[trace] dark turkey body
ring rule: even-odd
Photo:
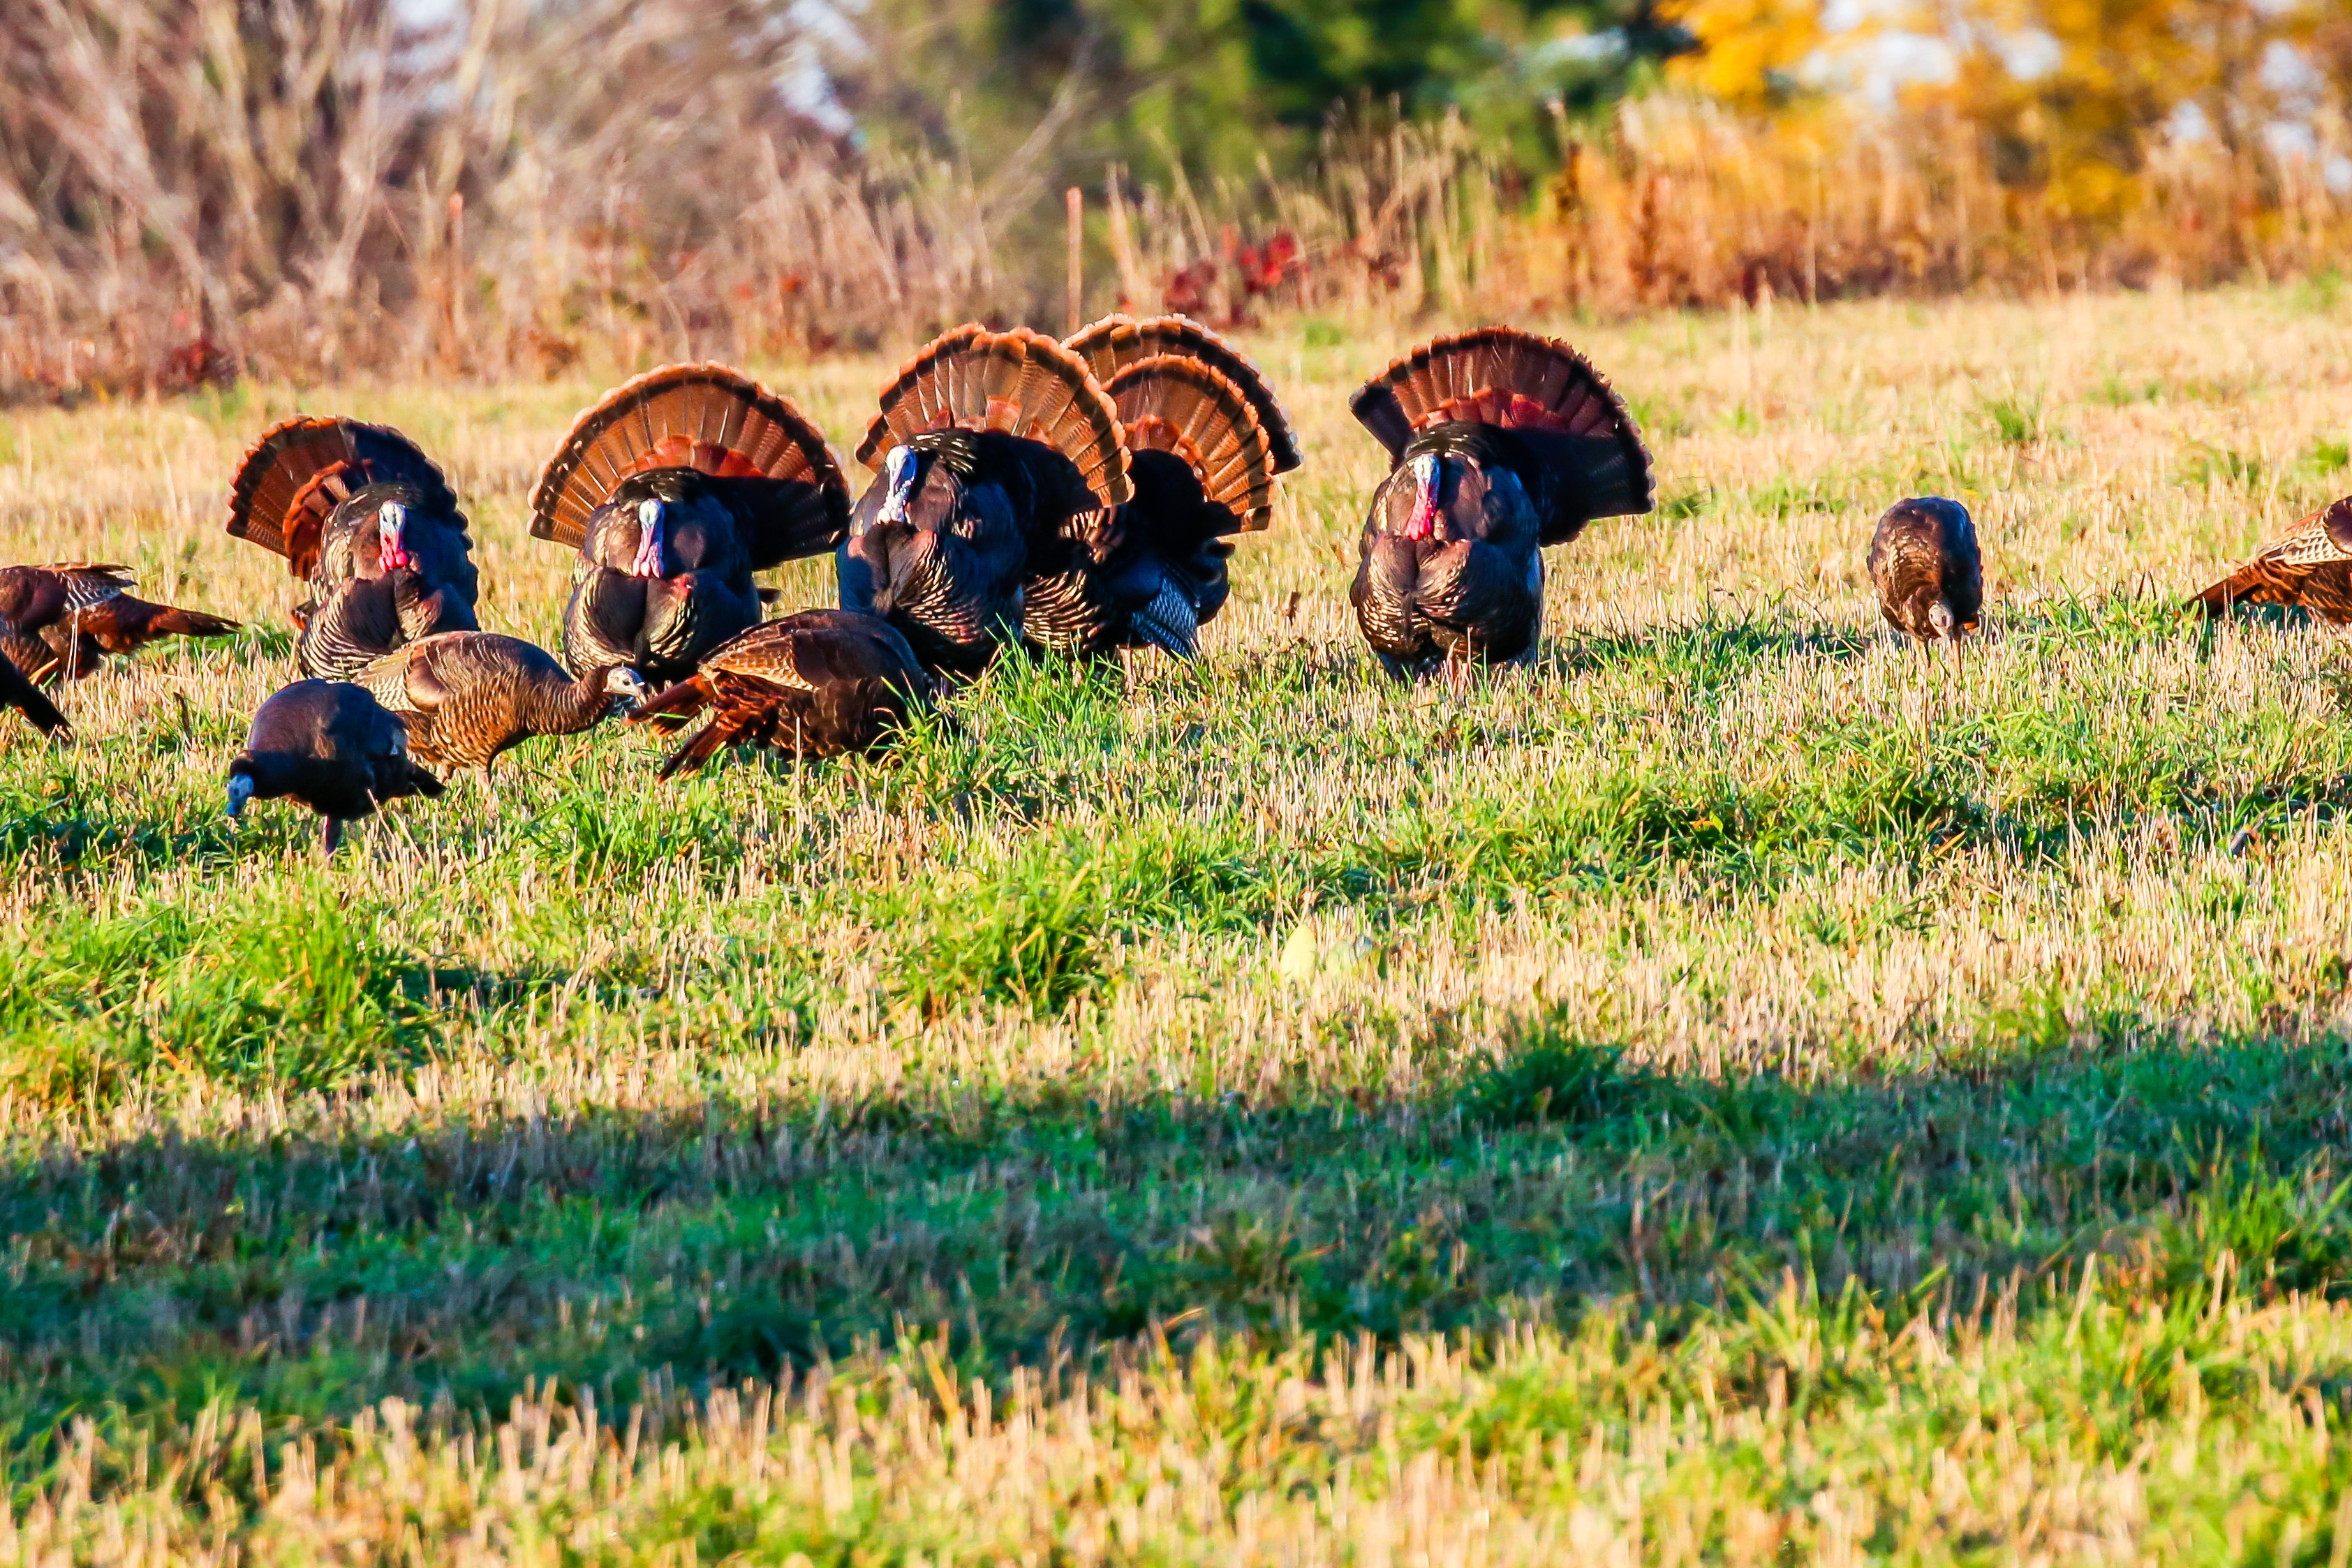
[[[48,734],[62,735],[68,728],[68,721],[47,695],[18,667],[5,653],[0,653],[0,708],[15,708],[37,728]]]
[[[286,687],[268,700],[255,716],[245,751],[231,763],[231,776],[250,778],[254,798],[291,798],[325,816],[324,843],[333,848],[341,822],[370,816],[383,801],[415,795],[439,795],[444,786],[409,757],[404,726],[361,687],[349,683],[306,679]]]
[[[903,517],[883,518],[893,487],[886,470],[861,497],[836,559],[841,606],[880,617],[898,629],[925,668],[961,675],[976,675],[1026,627],[1026,584],[1034,573],[1048,600],[1032,635],[1045,639],[1085,638],[1097,617],[1086,583],[1097,546],[1090,536],[1097,504],[1068,460],[1041,443],[997,432],[947,430],[918,435],[905,444],[917,466],[907,493]]]
[[[319,557],[308,579],[312,599],[294,613],[300,628],[296,646],[298,665],[308,677],[331,680],[347,679],[368,664],[415,639],[437,633],[475,629],[478,580],[462,525],[431,510],[438,499],[412,484],[398,482],[367,486],[338,506],[324,532]],[[414,563],[386,572],[382,565],[381,510],[387,501],[407,509],[402,544]]]
[[[1145,449],[1130,454],[1134,500],[1112,510],[1078,513],[1059,532],[1034,550],[1024,588],[1024,630],[1028,641],[1056,653],[1099,657],[1124,647],[1153,646],[1187,658],[1196,650],[1198,627],[1218,614],[1229,593],[1230,533],[1239,525],[1232,511],[1206,500],[1199,478],[1183,459],[1169,452]]]
[[[575,676],[614,665],[634,668],[657,687],[686,678],[710,651],[759,622],[762,610],[743,536],[749,521],[727,489],[692,468],[660,468],[625,479],[588,523],[563,619],[563,661]],[[632,571],[645,539],[640,506],[648,500],[661,502],[662,549],[657,576]]]
[[[1884,515],[1875,528],[1868,556],[1868,570],[1879,595],[1883,617],[1892,626],[1923,640],[1955,639],[1976,626],[1981,612],[1982,575],[1980,553],[1971,521],[1958,503],[1932,496],[1899,502]]]
[[[1552,501],[1543,468],[1516,437],[1495,426],[1446,424],[1413,438],[1376,493],[1360,542],[1360,563],[1350,594],[1362,633],[1389,670],[1402,676],[1427,675],[1450,661],[1504,662],[1531,659],[1538,635],[1543,577],[1540,545]],[[1413,522],[1422,486],[1415,475],[1415,459],[1433,458],[1438,475],[1434,512],[1417,528]]]

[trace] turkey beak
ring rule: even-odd
[[[387,501],[380,508],[378,521],[380,568],[386,574],[414,566],[414,561],[404,547],[405,506],[400,503]]]
[[[908,523],[918,459],[913,449],[902,446],[892,448],[886,461],[886,478],[889,487],[884,504],[876,519],[877,523]]]
[[[664,509],[659,500],[648,499],[640,503],[638,512],[641,532],[641,542],[631,569],[632,575],[643,578],[661,577],[664,554]]]
[[[1414,459],[1411,469],[1412,477],[1417,488],[1413,509],[1405,527],[1403,537],[1412,540],[1434,539],[1442,476],[1439,463],[1433,456],[1424,455]]]
[[[254,793],[254,782],[250,776],[240,773],[231,775],[227,782],[226,792],[226,816],[233,820],[240,816],[242,810]]]

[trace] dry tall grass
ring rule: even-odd
[[[462,38],[404,35],[387,0],[271,7],[228,0],[28,0],[0,14],[10,91],[0,102],[0,395],[17,398],[184,386],[235,374],[327,381],[364,369],[503,380],[703,355],[768,360],[838,349],[898,352],[955,320],[1060,318],[1058,155],[1078,100],[1057,96],[1020,153],[999,167],[858,155],[783,106],[775,84],[821,47],[793,9],[761,0],[701,5],[604,0],[554,10],[500,0],[476,5]],[[2324,272],[2352,238],[2352,205],[2320,177],[2343,121],[2323,106],[2310,153],[2161,139],[2119,213],[2087,222],[2045,188],[2000,174],[1995,132],[1945,110],[1751,119],[1665,95],[1629,102],[1591,125],[1559,118],[1549,162],[1531,168],[1454,122],[1334,128],[1307,174],[1214,181],[1110,166],[1086,177],[1086,310],[1178,308],[1227,321],[1311,312],[1363,324],[1433,313],[1618,315],[1664,306],[1891,293],[2042,292]]]

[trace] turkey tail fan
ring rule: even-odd
[[[1303,459],[1288,420],[1258,367],[1222,337],[1199,323],[1178,314],[1139,320],[1115,314],[1092,324],[1066,341],[1065,345],[1086,359],[1096,376],[1107,384],[1129,364],[1160,354],[1172,354],[1203,363],[1224,376],[1246,397],[1272,454],[1273,472],[1278,475],[1298,468]]]
[[[1572,479],[1577,526],[1592,518],[1647,512],[1654,501],[1649,455],[1622,399],[1582,355],[1564,342],[1509,328],[1493,327],[1436,339],[1396,362],[1350,398],[1351,413],[1397,459],[1415,435],[1434,426],[1458,422],[1500,426],[1521,437],[1549,468]]]
[[[541,475],[531,499],[531,535],[576,548],[583,541],[591,516],[627,477],[655,468],[688,468],[709,477],[747,518],[744,542],[756,571],[831,549],[847,531],[850,500],[845,480],[822,434],[790,400],[724,364],[695,363],[657,369],[621,385],[582,416]]]
[[[232,482],[227,533],[287,557],[293,575],[307,578],[316,563],[326,521],[341,500],[370,485],[401,483],[415,489],[424,508],[445,514],[465,531],[467,521],[443,473],[413,441],[392,428],[335,417],[298,417],[271,427],[246,455]]]
[[[887,449],[926,432],[950,428],[1002,432],[1041,442],[1067,458],[1103,507],[1118,505],[1132,498],[1126,444],[1116,408],[1085,361],[1052,338],[1020,327],[999,332],[971,323],[942,335],[915,357],[880,395],[881,410],[857,449],[856,459],[877,471]]]
[[[1267,436],[1245,391],[1204,360],[1166,353],[1132,362],[1113,375],[1106,386],[1124,426],[1131,451],[1161,450],[1181,458],[1200,479],[1205,499],[1228,510],[1238,521],[1238,531],[1260,531],[1270,523],[1276,462]]]

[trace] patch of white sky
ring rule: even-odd
[[[866,10],[866,0],[785,0],[764,23],[772,33],[793,35],[776,81],[777,94],[786,106],[834,135],[855,138],[858,128],[840,96],[829,60],[863,60],[871,50],[855,18]],[[400,21],[420,32],[441,35],[455,46],[455,36],[470,13],[467,0],[392,0]],[[563,5],[569,0],[532,0],[548,8]]]

